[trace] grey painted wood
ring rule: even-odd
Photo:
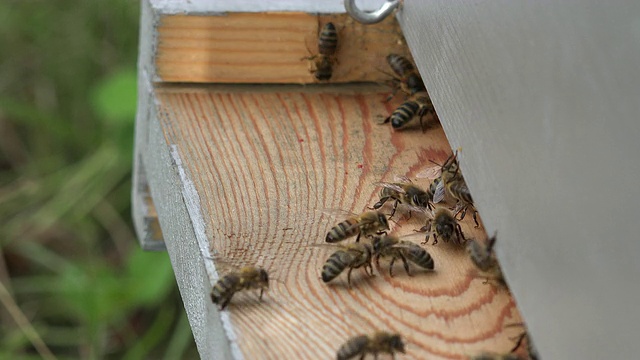
[[[640,313],[635,307],[640,303],[638,219],[640,160],[640,1],[602,1],[435,1],[405,0],[402,12],[398,15],[408,42],[452,146],[462,147],[459,160],[489,234],[498,231],[497,252],[512,289],[543,359],[574,359],[635,358],[640,351]]]
[[[220,313],[211,301],[209,296],[212,279],[217,280],[217,275],[207,268],[201,249],[202,239],[197,238],[198,227],[194,223],[193,209],[188,209],[189,205],[198,200],[193,192],[185,192],[185,180],[189,176],[181,166],[179,156],[166,141],[158,120],[154,102],[150,101],[146,106],[149,111],[137,119],[136,148],[139,156],[137,161],[143,163],[152,197],[156,206],[166,245],[184,305],[200,356],[205,359],[241,359],[242,357],[234,343],[233,332],[229,325],[228,314]],[[154,99],[152,83],[147,81],[145,87],[147,92],[139,95]],[[147,79],[145,72],[140,71],[139,82]]]

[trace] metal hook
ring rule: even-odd
[[[388,15],[392,13],[395,8],[400,4],[400,0],[386,0],[384,4],[377,10],[372,12],[368,12],[360,10],[355,4],[355,0],[344,0],[344,5],[347,12],[357,21],[361,23],[368,24],[372,24],[380,22],[385,19]]]

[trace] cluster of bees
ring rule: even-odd
[[[379,200],[369,210],[357,215],[353,215],[332,227],[326,235],[325,242],[338,247],[326,260],[321,271],[321,280],[326,283],[333,281],[346,271],[347,284],[350,289],[352,269],[362,268],[367,276],[374,276],[372,262],[380,269],[380,258],[389,258],[389,275],[393,278],[393,266],[397,258],[401,260],[406,273],[411,276],[410,264],[426,270],[433,270],[435,266],[434,260],[422,246],[389,233],[389,221],[395,214],[399,204],[410,211],[425,214],[427,219],[425,226],[416,231],[425,232],[426,236],[421,245],[427,244],[432,236],[434,246],[440,240],[458,246],[466,246],[470,259],[477,269],[502,286],[506,285],[493,249],[496,242],[495,235],[484,243],[465,237],[459,222],[471,210],[475,227],[479,227],[476,208],[459,166],[456,152],[447,158],[444,164],[438,164],[439,174],[425,191],[405,177],[397,182],[380,182],[375,184],[380,187]],[[396,76],[390,82],[393,90],[388,101],[400,90],[407,94],[407,100],[382,122],[389,123],[395,129],[401,128],[418,115],[423,132],[422,118],[427,114],[436,115],[421,77],[408,59],[391,53],[386,60]],[[259,299],[270,285],[267,270],[254,266],[247,266],[221,277],[211,291],[211,299],[222,311],[237,292],[254,289],[260,290]],[[370,335],[361,335],[350,338],[337,351],[336,359],[345,360],[372,354],[377,358],[379,353],[389,353],[395,358],[395,353],[405,353],[405,344],[399,334],[380,331]],[[319,33],[318,54],[303,58],[313,63],[311,71],[317,80],[324,81],[331,79],[339,37],[333,23],[327,23]],[[525,330],[509,353],[502,354],[484,353],[470,357],[475,360],[509,360],[522,359],[514,353],[526,341],[529,359],[539,359]],[[394,202],[389,218],[379,210],[388,202]],[[457,201],[453,209],[437,204],[444,202],[447,197]],[[344,245],[337,244],[355,236],[355,242]]]

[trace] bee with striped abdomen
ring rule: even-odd
[[[383,233],[385,230],[389,230],[389,224],[385,215],[378,211],[370,211],[347,219],[334,226],[326,235],[326,242],[331,243],[339,242],[357,234],[356,242],[358,242],[362,234],[366,236],[379,233]]]
[[[318,39],[318,54],[303,58],[303,59],[312,60],[315,68],[309,71],[314,74],[315,78],[320,81],[326,81],[331,78],[333,70],[333,66],[336,62],[335,54],[337,49],[338,39],[337,32],[334,23],[329,22],[325,24],[320,32]]]
[[[431,199],[430,194],[417,186],[412,184],[408,178],[402,176],[402,182],[389,183],[385,182],[381,182],[373,184],[382,187],[380,194],[380,199],[377,203],[373,205],[372,209],[378,209],[384,205],[389,200],[394,200],[394,206],[389,218],[393,217],[396,211],[398,204],[402,203],[409,207],[410,210],[418,211],[422,212],[426,209],[431,209],[430,203]]]
[[[424,269],[430,270],[434,270],[434,261],[428,252],[418,245],[409,241],[401,240],[395,236],[384,235],[375,237],[372,239],[373,253],[377,267],[380,268],[379,261],[379,257],[390,257],[389,274],[393,278],[393,264],[397,258],[401,258],[406,273],[411,277],[409,261]]]
[[[414,94],[406,101],[393,111],[394,112],[381,123],[391,122],[391,125],[395,130],[403,127],[416,116],[419,116],[421,127],[424,133],[425,129],[423,122],[423,117],[428,113],[435,116],[435,110],[426,91],[421,91]]]
[[[419,230],[428,232],[427,233],[425,241],[421,244],[427,244],[430,236],[433,235],[434,239],[433,245],[437,244],[439,235],[445,242],[453,241],[455,244],[460,245],[464,244],[466,240],[459,224],[451,212],[445,208],[441,207],[436,210],[433,219],[430,219],[425,227]]]
[[[399,334],[393,334],[382,331],[378,331],[371,336],[361,335],[350,338],[346,343],[341,346],[337,353],[337,360],[347,360],[359,356],[362,360],[366,354],[373,354],[376,360],[379,353],[388,353],[395,359],[395,352],[405,353],[405,346]]]
[[[409,95],[412,95],[418,92],[427,91],[419,73],[415,69],[412,63],[404,57],[396,54],[389,54],[386,59],[390,67],[398,77],[393,79],[391,82],[394,89],[391,95],[388,99],[389,100],[394,96],[398,89],[400,89]]]
[[[211,293],[212,302],[219,305],[219,310],[223,310],[228,304],[236,292],[244,290],[255,289],[260,289],[259,299],[261,300],[264,290],[269,288],[269,278],[265,269],[253,266],[245,266],[237,271],[231,272],[220,278],[214,286]]]
[[[363,267],[367,275],[373,276],[373,272],[371,263],[372,255],[372,247],[368,244],[355,243],[342,246],[329,257],[323,266],[321,275],[322,279],[325,283],[331,281],[341,274],[344,270],[348,268],[347,279],[349,288],[351,288],[350,276],[353,269]],[[371,272],[366,272],[368,267]]]
[[[468,187],[460,170],[457,160],[457,151],[451,156],[450,156],[442,167],[442,174],[441,179],[443,185],[451,196],[457,200],[456,207],[454,211],[454,216],[460,215],[460,220],[463,220],[469,207],[473,210],[473,219],[476,227],[480,227],[477,218],[477,211],[474,206],[473,200]]]

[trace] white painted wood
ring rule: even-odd
[[[343,0],[240,0],[236,1],[232,0],[223,1],[207,0],[151,0],[152,6],[158,11],[163,14],[176,14],[180,13],[191,14],[206,14],[230,12],[254,12],[295,11],[313,13],[345,13]],[[370,11],[378,9],[385,0],[359,0],[355,3],[363,10]]]
[[[602,1],[435,1],[405,0],[403,9],[398,16],[415,59],[431,95],[452,147],[461,147],[461,165],[488,232],[499,231],[497,251],[510,285],[543,359],[637,359],[640,348],[637,338],[640,331],[640,288],[637,284],[640,273],[638,226],[640,156],[640,1]]]

